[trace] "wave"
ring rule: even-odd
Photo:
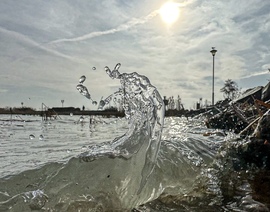
[[[68,211],[81,205],[86,205],[81,207],[89,207],[90,204],[92,208],[130,209],[158,197],[164,188],[158,186],[150,187],[147,185],[150,177],[156,165],[156,161],[160,147],[164,116],[164,107],[162,99],[156,88],[151,85],[148,78],[137,73],[123,74],[119,73],[120,63],[112,71],[107,67],[104,69],[111,78],[120,80],[121,86],[119,90],[104,100],[104,104],[99,107],[107,105],[116,95],[122,98],[126,117],[129,121],[129,129],[124,135],[117,138],[112,141],[90,146],[88,150],[82,154],[71,159],[65,164],[48,164],[39,169],[27,171],[12,177],[1,180],[1,191],[4,191],[1,200],[1,207],[6,209],[11,208],[15,211],[24,207],[37,210],[43,208],[48,208],[63,211]],[[87,98],[92,99],[86,87],[82,85],[84,78],[76,88]],[[20,182],[18,186],[15,182]]]
[[[50,163],[38,168],[0,179],[0,211],[28,211],[32,210],[55,211],[130,211],[134,208],[140,209],[144,204],[147,209],[147,204],[151,203],[162,212],[163,205],[177,204],[181,206],[186,199],[192,198],[203,202],[195,202],[198,210],[204,201],[208,205],[217,205],[220,210],[220,205],[223,201],[220,195],[221,166],[225,164],[224,160],[214,162],[219,149],[226,141],[223,136],[217,136],[218,134],[202,139],[202,135],[205,128],[202,128],[201,120],[196,119],[176,118],[166,119],[164,125],[164,106],[163,101],[158,91],[150,82],[148,78],[137,73],[119,73],[120,65],[118,63],[112,71],[107,67],[104,68],[110,78],[120,80],[120,89],[100,102],[99,109],[103,108],[116,98],[120,98],[129,126],[127,132],[111,141],[90,145],[85,152],[72,158],[67,163]],[[87,89],[83,84],[85,76],[77,87],[78,91],[87,98],[92,99]],[[170,209],[163,208],[165,212]],[[206,202],[204,197],[209,197]],[[161,207],[160,202],[164,203]]]

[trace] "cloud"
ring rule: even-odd
[[[18,81],[23,80],[27,84],[33,85],[33,89],[38,92],[41,88],[36,85],[41,84],[44,92],[51,88],[52,100],[67,93],[66,90],[81,98],[75,89],[75,82],[82,75],[87,75],[90,93],[98,99],[100,95],[107,96],[113,91],[112,86],[117,86],[119,82],[109,80],[103,70],[104,66],[114,67],[116,63],[122,62],[121,73],[135,71],[148,77],[153,85],[157,87],[162,95],[171,96],[180,95],[185,105],[191,105],[201,97],[211,100],[212,57],[210,53],[211,47],[215,46],[218,51],[215,60],[215,73],[216,99],[224,98],[217,92],[227,78],[238,79],[240,83],[248,81],[251,87],[255,82],[253,78],[259,79],[255,83],[262,83],[269,66],[270,55],[268,34],[270,25],[269,1],[257,0],[255,5],[254,0],[230,0],[224,1],[208,0],[185,1],[180,10],[180,16],[177,22],[169,27],[164,24],[158,16],[158,9],[165,0],[134,1],[115,0],[71,1],[38,1],[30,5],[23,0],[16,4],[12,0],[7,4],[1,3],[0,26],[1,48],[8,50],[0,52],[0,63],[10,80],[0,79],[0,84],[10,83],[19,84]],[[91,70],[92,66],[97,66],[97,71]],[[11,66],[10,61],[16,61]],[[69,96],[71,103],[73,97]],[[73,103],[77,104],[75,97]]]
[[[29,45],[53,55],[56,56],[70,60],[76,62],[78,62],[78,60],[74,58],[67,55],[61,53],[55,50],[48,48],[44,45],[38,43],[26,36],[20,33],[14,31],[8,30],[2,27],[0,27],[0,33],[6,34],[8,36],[13,38],[18,41],[22,42]]]
[[[92,32],[88,34],[83,35],[78,37],[72,38],[66,38],[60,39],[53,41],[52,41],[48,44],[56,44],[64,42],[75,42],[87,40],[92,38],[110,34],[113,34],[117,32],[125,31],[137,25],[142,24],[150,20],[158,14],[158,10],[152,12],[148,15],[139,19],[137,19],[135,18],[125,24],[123,24],[113,29],[102,31]]]

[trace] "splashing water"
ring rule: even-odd
[[[105,99],[100,101],[98,109],[103,109],[105,105],[109,104],[112,101],[116,101],[116,96],[121,96],[124,103],[123,108],[124,108],[126,117],[130,120],[130,132],[127,133],[125,138],[115,139],[114,142],[109,145],[107,151],[111,154],[120,155],[126,158],[130,158],[133,154],[137,153],[142,146],[147,145],[144,154],[145,160],[143,168],[141,172],[142,179],[138,190],[138,194],[141,192],[147,180],[154,168],[160,145],[164,118],[164,107],[162,98],[155,87],[151,85],[148,78],[135,72],[129,74],[125,73],[120,75],[119,69],[121,65],[119,62],[112,71],[106,65],[105,72],[113,79],[119,79],[122,87],[117,91]],[[148,130],[150,140],[147,142],[143,140],[139,140],[136,142],[131,143],[127,140],[128,136],[127,135],[142,128],[144,125]],[[77,88],[82,94],[82,85],[78,85]],[[99,150],[95,150],[90,153],[93,154],[99,154]]]
[[[94,105],[98,104],[96,103],[97,102],[91,99],[91,96],[86,86],[83,85],[84,81],[85,83],[86,77],[85,75],[84,75],[80,77],[79,82],[79,83],[76,87],[76,88],[79,92],[80,93],[87,98],[93,101],[92,102],[93,106]]]
[[[94,208],[101,204],[103,208],[111,208],[111,210],[131,209],[159,196],[164,188],[158,183],[150,184],[155,181],[149,180],[156,166],[157,158],[161,142],[161,137],[164,118],[164,107],[162,98],[155,87],[151,85],[147,77],[140,75],[135,72],[130,74],[126,73],[121,74],[119,71],[121,65],[119,62],[112,71],[107,66],[104,71],[113,79],[119,79],[121,86],[118,91],[101,100],[98,108],[102,109],[111,102],[115,102],[117,98],[121,99],[127,120],[129,121],[129,129],[125,134],[111,141],[100,144],[94,144],[88,147],[88,149],[77,158],[71,159],[65,168],[58,173],[54,181],[48,181],[44,190],[49,198],[52,196],[50,187],[55,188],[55,180],[59,182],[59,190],[57,195],[64,199],[68,200],[68,208],[76,207],[77,202],[74,199],[82,189],[89,188],[84,192],[91,194],[92,204],[91,208]],[[75,173],[82,173],[76,176],[75,181],[65,186],[61,179],[70,176],[73,180],[73,176],[65,172],[73,167]],[[91,96],[86,87],[80,83],[77,86],[77,90],[86,98],[91,99]],[[72,197],[67,197],[65,190],[67,189],[73,193]],[[49,205],[57,204],[52,199]],[[63,208],[67,207],[67,203],[63,203]],[[78,159],[83,162],[78,164]],[[95,176],[96,181],[90,176]],[[97,206],[95,202],[99,202]],[[91,181],[91,186],[88,185]]]
[[[42,208],[45,204],[47,202],[48,198],[42,191],[38,189],[38,190],[26,192],[25,193],[23,197],[25,202],[27,202],[28,203],[31,210],[38,210],[42,209]]]
[[[160,145],[164,118],[164,108],[163,101],[160,95],[155,87],[151,85],[149,80],[147,77],[140,75],[136,72],[128,74],[126,73],[120,75],[119,68],[122,66],[119,62],[112,71],[106,66],[105,69],[106,73],[113,79],[119,79],[121,84],[121,89],[108,97],[104,101],[105,104],[108,104],[112,99],[115,100],[114,96],[121,95],[124,103],[123,107],[125,111],[125,114],[132,124],[132,129],[137,128],[141,128],[146,122],[148,126],[146,126],[149,130],[149,134],[150,140],[147,146],[145,162],[142,172],[142,178],[138,193],[140,193],[147,180],[149,176],[152,172],[156,162],[156,160]],[[127,142],[125,143],[114,143],[116,144],[115,148],[120,149],[121,148],[128,152],[132,154],[137,151],[137,145],[143,146],[144,140],[142,142],[133,146]]]
[[[30,140],[32,140],[36,137],[32,134],[30,134],[29,137]]]
[[[103,108],[106,104],[104,100],[100,100],[98,108],[99,110],[103,109]]]
[[[79,83],[83,84],[86,79],[86,77],[84,75],[80,77],[79,82]]]
[[[148,78],[137,73],[120,73],[118,69],[122,66],[118,63],[113,70],[105,66],[105,71],[109,77],[120,81],[120,87],[118,91],[101,100],[98,108],[102,109],[111,102],[120,102],[125,112],[125,133],[111,141],[93,142],[85,143],[80,149],[83,153],[73,157],[75,151],[69,145],[63,149],[72,158],[64,163],[52,162],[32,170],[28,170],[14,176],[9,176],[0,180],[0,211],[28,211],[32,210],[55,211],[129,211],[135,207],[140,211],[152,211],[145,207],[155,207],[153,211],[196,211],[234,211],[249,211],[248,207],[261,206],[250,198],[250,186],[245,178],[241,181],[242,177],[246,172],[238,174],[233,168],[237,165],[236,157],[231,155],[226,148],[220,151],[220,158],[214,161],[214,157],[225,138],[214,136],[207,138],[201,136],[204,129],[201,124],[202,120],[175,117],[165,119],[165,125],[163,129],[164,119],[164,107],[162,99],[156,88],[151,84]],[[91,96],[86,88],[81,83],[76,87],[82,95],[89,99]],[[114,135],[109,133],[108,126],[102,124],[106,129],[98,132],[102,134]],[[164,204],[176,206],[176,210],[166,207]],[[76,123],[85,122],[80,116]],[[126,129],[126,120],[130,124]],[[142,210],[138,207],[143,204]],[[231,195],[231,191],[236,193]]]
[[[79,121],[81,124],[84,120],[84,117],[82,115],[79,119]]]
[[[91,99],[91,97],[90,93],[89,93],[87,88],[83,85],[82,84],[78,84],[76,87],[79,92],[84,96],[89,99]]]

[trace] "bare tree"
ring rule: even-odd
[[[239,89],[237,83],[230,79],[229,79],[225,81],[224,85],[225,86],[220,89],[220,90],[223,94],[224,98],[232,100],[239,96]]]

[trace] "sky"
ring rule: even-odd
[[[159,12],[166,0],[48,0],[0,0],[0,107],[21,107],[21,103],[26,107],[41,109],[42,102],[49,107],[61,107],[64,99],[63,106],[67,107],[71,106],[89,109],[97,109],[92,103],[75,89],[82,75],[87,76],[84,84],[88,89],[92,99],[98,102],[102,97],[106,97],[118,90],[120,84],[119,80],[109,78],[104,69],[105,65],[112,69],[118,63],[122,63],[119,71],[128,73],[135,72],[147,76],[162,96],[175,98],[179,95],[185,108],[190,110],[200,98],[211,103],[212,85],[213,57],[210,52],[211,48],[215,47],[217,51],[215,58],[215,101],[222,100],[223,96],[220,90],[224,85],[225,80],[231,79],[237,83],[242,90],[257,86],[265,86],[270,78],[268,68],[270,68],[270,1],[262,0],[228,0],[224,1],[206,0],[174,1],[178,6],[180,13],[177,21],[172,24],[167,24],[162,19]]]

